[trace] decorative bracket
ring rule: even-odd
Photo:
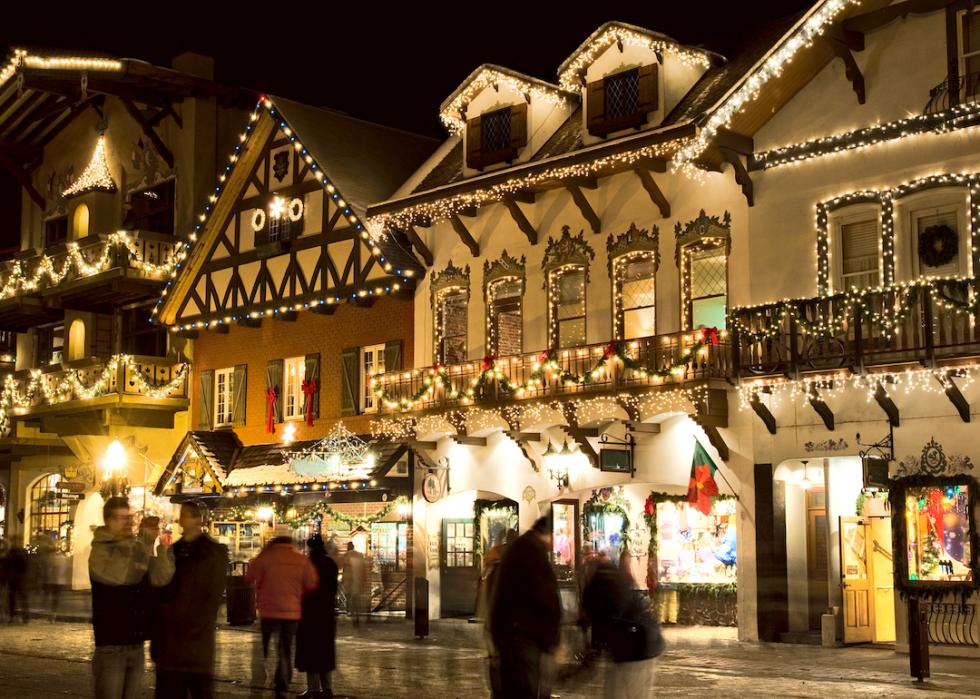
[[[531,245],[536,245],[538,241],[538,234],[535,228],[532,226],[519,206],[516,199],[513,195],[507,194],[502,199],[502,203],[507,209],[520,230],[524,233]]]

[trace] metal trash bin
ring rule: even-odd
[[[256,619],[256,591],[255,586],[245,580],[245,573],[247,569],[247,563],[243,561],[235,561],[230,566],[230,573],[226,579],[226,615],[228,624],[238,626],[252,624]]]
[[[414,623],[414,634],[416,639],[422,639],[429,635],[429,584],[427,579],[420,577],[414,577],[414,605],[413,609]]]

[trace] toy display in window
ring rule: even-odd
[[[656,505],[657,528],[657,574],[659,583],[730,583],[736,580],[736,502],[731,499],[720,498],[713,501],[710,514],[706,515],[686,502],[661,502]]]
[[[906,543],[908,562],[908,579],[912,581],[972,581],[970,538],[969,493],[966,484],[941,487],[910,488],[906,494]]]
[[[625,521],[624,515],[616,512],[605,511],[588,514],[591,533],[590,538],[592,547],[598,554],[604,554],[611,561],[615,562],[619,561],[621,547],[623,543],[623,529]]]

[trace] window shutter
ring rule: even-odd
[[[341,387],[342,391],[341,402],[341,414],[345,416],[356,415],[358,411],[360,392],[360,350],[356,348],[344,349],[342,356],[342,376]]]
[[[604,124],[605,116],[605,88],[603,79],[586,84],[586,91],[587,123],[587,128],[590,134],[600,136],[605,136]]]
[[[511,147],[518,151],[527,144],[527,102],[523,101],[516,104],[511,107],[510,122],[510,143]]]
[[[385,372],[402,370],[402,340],[396,340],[385,343],[384,364]]]
[[[242,364],[234,366],[233,383],[232,412],[232,424],[236,426],[243,426],[246,422],[246,397],[247,365]]]
[[[466,163],[468,167],[478,169],[482,168],[482,126],[480,117],[468,119],[466,123]]]
[[[199,374],[199,404],[198,429],[207,430],[211,430],[213,426],[214,386],[214,370],[201,370]]]
[[[277,397],[272,407],[273,411],[274,422],[283,422],[284,418],[283,408],[284,396],[284,392],[283,378],[284,372],[284,359],[274,359],[267,362],[267,388],[275,388],[277,393]],[[268,401],[267,406],[266,410],[268,410]]]
[[[659,105],[658,78],[659,67],[657,63],[639,67],[639,103],[640,111],[645,114],[657,110]]]
[[[320,375],[320,353],[306,355],[305,360],[305,374],[304,379],[307,381],[316,381],[316,390],[312,397],[313,403],[313,417],[318,419],[319,415],[321,382]],[[303,415],[306,415],[305,393],[304,395]]]

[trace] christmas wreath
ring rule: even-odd
[[[939,224],[928,227],[920,233],[918,243],[918,253],[920,260],[930,267],[939,267],[947,264],[955,258],[958,251],[958,237],[956,231],[946,224]]]

